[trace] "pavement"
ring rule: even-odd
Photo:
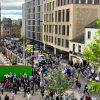
[[[15,99],[13,100],[28,100],[27,97],[23,97],[24,93],[23,95],[23,92],[18,92],[16,96],[15,94]],[[44,100],[42,99],[44,98],[40,97],[39,92],[36,92],[32,97],[31,95],[31,100]],[[1,97],[1,100],[4,100],[5,95],[8,94],[9,97],[9,93],[5,92],[4,95],[1,95],[0,93]]]

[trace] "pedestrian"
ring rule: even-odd
[[[31,95],[28,91],[27,96],[27,100],[31,100]]]
[[[0,95],[0,100],[1,100],[1,96]]]
[[[90,98],[93,100],[98,100],[94,97]]]
[[[4,100],[9,100],[9,96],[6,94],[4,98]]]
[[[85,98],[85,100],[92,100],[90,96],[88,94]]]
[[[80,92],[81,85],[80,81],[79,83],[78,81],[78,85],[77,85],[79,89]]]
[[[45,97],[46,95],[45,100],[49,100],[50,93],[49,89],[45,89],[44,93],[45,91]]]
[[[44,96],[44,87],[41,87],[40,92],[43,99]]]
[[[84,93],[87,93],[89,95],[88,87],[87,83],[84,87]]]
[[[76,87],[77,89],[78,85],[79,82],[77,77],[75,83],[76,83]]]
[[[85,96],[84,92],[83,94],[82,92],[80,100],[84,100]]]
[[[63,100],[69,100],[69,98],[68,93],[65,93],[63,97]]]
[[[10,93],[10,100],[14,100],[15,95],[14,94],[12,90]]]

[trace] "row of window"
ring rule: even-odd
[[[61,10],[55,11],[55,22],[66,22],[64,21],[68,22],[70,19],[70,10],[68,9],[65,9]]]
[[[53,43],[53,36],[44,35],[44,41],[48,42]]]
[[[49,33],[53,33],[54,31],[54,25],[44,25],[44,32]]]
[[[78,45],[78,52],[81,53],[81,47],[82,46]],[[76,47],[74,43],[73,46],[73,51],[74,53],[76,48],[74,47]]]
[[[56,6],[61,6],[74,3],[77,4],[100,4],[100,1],[98,0],[56,0]]]
[[[70,36],[69,35],[69,25],[65,26],[67,25],[55,25],[55,34],[64,35]]]
[[[55,45],[61,46],[67,48],[69,48],[69,42],[70,41],[66,40],[60,38],[56,38],[55,36]],[[44,35],[44,41],[47,42],[53,43],[53,36]]]
[[[49,11],[54,10],[54,2],[55,1],[44,4],[44,12],[45,12]]]
[[[61,10],[55,11],[55,22],[69,22],[70,18],[70,10],[68,9],[65,9]],[[53,13],[49,14],[45,14],[44,17],[44,22],[53,22],[53,20],[54,22]]]
[[[49,14],[44,14],[44,22],[53,22],[54,21],[53,14],[53,13]]]
[[[67,25],[55,25],[55,34],[61,35],[65,35],[69,36],[69,25],[65,26]],[[54,31],[54,25],[44,25],[44,32],[49,33],[53,33]]]

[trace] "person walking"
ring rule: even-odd
[[[85,100],[92,100],[90,96],[88,94],[85,98]]]
[[[31,95],[28,91],[27,96],[27,100],[31,100]]]
[[[10,100],[14,100],[15,95],[14,94],[11,90],[10,95]]]
[[[49,100],[50,92],[48,89],[45,89],[44,93],[45,91],[45,97],[46,95],[45,100]]]
[[[82,92],[80,100],[84,100],[85,96],[84,92],[83,94]]]
[[[89,95],[88,87],[87,83],[84,87],[84,93],[87,93]]]
[[[4,98],[4,100],[9,100],[9,96],[6,94]]]

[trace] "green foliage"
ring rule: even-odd
[[[93,93],[100,93],[100,82],[93,81],[92,80],[91,85],[88,86],[89,91]]]
[[[94,64],[98,67],[100,67],[100,29],[95,35],[93,39],[94,40],[91,40],[89,44],[84,48],[83,54],[83,58],[87,61]],[[100,24],[100,17],[97,22],[98,24],[99,26]]]
[[[64,76],[66,75],[63,74],[61,69],[60,68],[55,70],[51,73],[50,72],[51,76],[48,82],[48,88],[57,92],[57,93],[60,97],[66,90],[71,88],[73,84],[72,80],[70,80],[72,79]]]

